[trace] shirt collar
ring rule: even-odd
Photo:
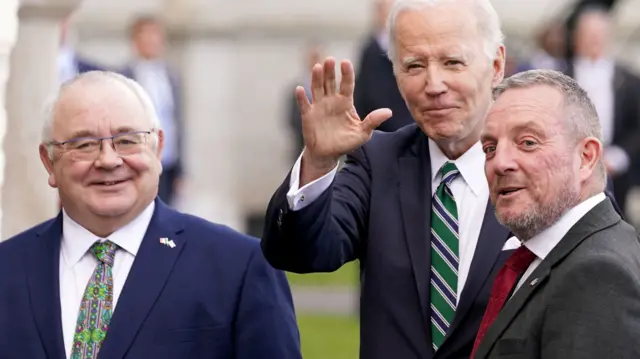
[[[63,208],[63,224],[61,250],[67,264],[70,267],[74,266],[87,252],[95,242],[104,240],[89,231],[71,218]],[[146,232],[155,208],[155,203],[153,200],[139,216],[132,221],[106,238],[134,256],[136,255]]]
[[[558,221],[537,235],[526,241],[523,244],[540,259],[544,260],[547,256],[578,221],[599,203],[607,198],[603,192],[593,196],[582,202],[562,215]]]
[[[480,142],[476,142],[473,146],[457,159],[453,161],[460,172],[462,178],[469,187],[474,195],[478,196],[482,193],[488,191],[488,184],[484,173],[485,155],[482,149]],[[438,182],[441,177],[440,170],[443,165],[448,161],[450,161],[433,140],[428,139],[431,163],[431,170],[432,182]]]

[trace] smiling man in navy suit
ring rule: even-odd
[[[49,176],[49,185],[58,189],[63,208],[58,216],[0,244],[0,358],[58,359],[69,358],[135,358],[300,359],[299,336],[289,286],[283,273],[271,268],[263,258],[258,241],[226,227],[174,211],[156,199],[161,165],[163,134],[148,96],[135,82],[113,73],[89,72],[65,84],[48,107],[40,154]]]

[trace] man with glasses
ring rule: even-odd
[[[289,286],[283,273],[272,269],[262,256],[258,241],[220,225],[174,211],[157,198],[164,135],[147,94],[137,83],[115,73],[91,72],[79,76],[64,85],[47,108],[40,155],[49,176],[49,185],[58,189],[63,209],[57,217],[24,232],[0,244],[0,358],[60,359],[65,358],[164,358],[301,358],[298,333]]]

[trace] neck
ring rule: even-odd
[[[97,215],[86,209],[74,208],[71,206],[63,206],[64,209],[68,216],[88,231],[100,238],[106,238],[115,232],[133,221],[147,208],[150,203],[146,203],[135,207],[128,212],[118,216],[103,216]]]

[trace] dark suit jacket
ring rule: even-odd
[[[85,59],[78,56],[76,56],[75,60],[78,73],[81,74],[86,72],[95,71],[103,71],[107,70],[106,68],[93,63],[88,60]]]
[[[370,37],[361,52],[354,92],[354,105],[360,117],[364,119],[370,112],[380,108],[389,108],[393,111],[393,116],[379,126],[378,130],[389,132],[394,131],[400,128],[413,123],[414,121],[399,91],[395,76],[393,72],[393,67],[386,54],[379,44],[375,37]]]
[[[169,79],[171,87],[174,104],[174,119],[176,127],[175,130],[175,134],[177,137],[177,161],[173,169],[175,172],[176,177],[184,177],[184,162],[183,158],[184,148],[184,126],[182,118],[183,113],[182,96],[180,81],[177,74],[172,70],[168,68]],[[118,71],[123,75],[137,82],[133,68],[129,65]]]
[[[156,209],[115,309],[110,327],[99,354],[103,359],[180,358],[223,358],[246,359],[301,358],[299,340],[290,291],[284,274],[270,267],[263,257],[257,240],[238,233],[226,227],[171,210],[160,201],[156,201]],[[62,219],[60,215],[0,244],[0,355],[1,359],[65,359],[61,322],[59,284],[59,266]],[[158,240],[166,236],[176,243],[175,249],[162,245]]]
[[[626,206],[626,198],[630,188],[634,185],[640,185],[640,179],[638,179],[640,172],[640,79],[622,66],[616,66],[614,74],[614,130],[612,143],[620,147],[626,151],[630,158],[631,164],[628,172],[617,176],[613,178],[613,188],[615,197],[619,206],[624,210]],[[573,64],[569,64],[567,74],[572,77],[574,76]]]
[[[501,251],[510,233],[498,223],[489,202],[479,238],[477,248],[452,327],[451,332],[435,356],[431,347],[429,286],[430,280],[430,222],[431,192],[430,161],[427,136],[414,124],[392,133],[376,132],[370,141],[347,158],[345,166],[337,175],[331,187],[312,204],[300,211],[289,211],[286,196],[289,186],[288,176],[272,198],[267,211],[262,247],[267,260],[277,268],[300,273],[334,271],[350,260],[359,259],[362,267],[361,320],[361,358],[373,359],[408,358],[468,358],[490,294],[493,278],[511,251]]]
[[[478,349],[475,359],[496,358],[543,359],[599,359],[606,358],[625,359],[640,358],[640,244],[634,229],[619,217],[609,200],[605,200],[584,216],[540,264],[523,285],[506,304],[485,336]]]

